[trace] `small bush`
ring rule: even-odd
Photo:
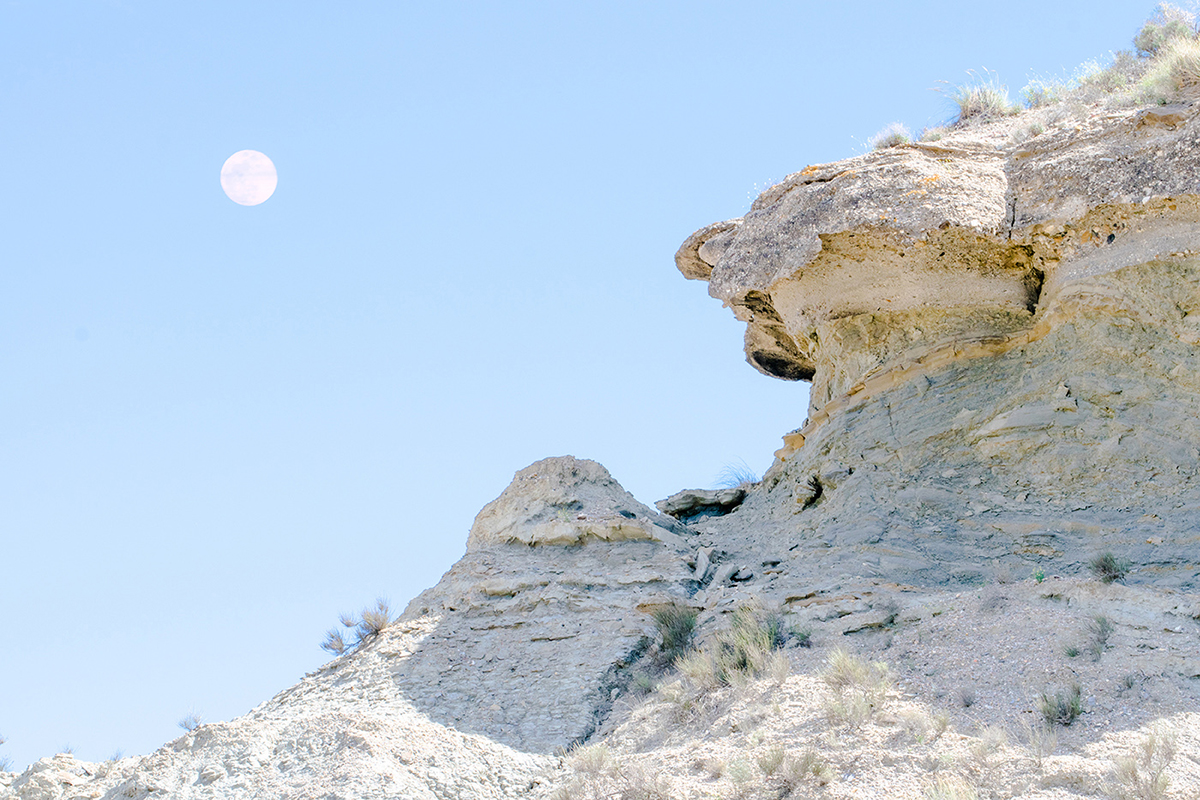
[[[327,631],[325,639],[321,644],[322,648],[336,655],[340,655],[356,646],[376,636],[393,623],[388,602],[383,598],[378,598],[374,607],[365,608],[358,616],[344,613],[339,616],[339,622],[343,627],[353,629],[355,637],[353,642],[347,641],[341,630],[334,628]]]
[[[972,73],[973,81],[956,88],[950,96],[959,110],[954,125],[960,125],[969,120],[976,119],[984,120],[1010,115],[1018,110],[1009,100],[1007,89],[999,80],[995,74],[985,71],[986,77],[981,78]]]
[[[912,135],[908,128],[900,122],[893,122],[868,139],[868,144],[871,150],[878,150],[890,148],[912,142]]]
[[[1096,577],[1106,584],[1121,580],[1125,577],[1130,568],[1130,563],[1126,560],[1116,557],[1110,550],[1094,557],[1089,563],[1089,568]]]
[[[1108,795],[1116,800],[1162,800],[1167,797],[1170,782],[1166,772],[1177,752],[1175,736],[1160,729],[1151,730],[1133,754],[1115,760],[1111,774]]]
[[[1154,16],[1149,19],[1135,37],[1133,43],[1139,55],[1145,57],[1152,57],[1158,55],[1172,42],[1178,39],[1194,38],[1195,32],[1195,20],[1193,15],[1173,4],[1161,3],[1158,7]]]
[[[924,142],[933,142],[938,141],[944,138],[947,132],[947,128],[943,126],[937,126],[933,127],[928,127],[923,129],[919,137],[919,141]]]
[[[660,652],[663,660],[668,664],[674,663],[677,658],[686,653],[691,644],[697,620],[697,611],[681,604],[672,604],[653,613],[653,618],[661,638]]]
[[[1059,691],[1052,695],[1043,693],[1039,700],[1039,709],[1044,720],[1049,724],[1068,726],[1082,713],[1082,697],[1081,688],[1078,684],[1074,684],[1068,689]]]
[[[178,722],[179,727],[186,731],[191,732],[199,728],[202,724],[202,717],[198,714],[193,712],[188,714]]]
[[[1073,646],[1069,646],[1064,649],[1064,654],[1069,658],[1073,658],[1077,657],[1081,653],[1078,647]]]
[[[779,770],[783,763],[786,756],[786,751],[781,746],[775,746],[770,748],[756,759],[760,770],[767,777],[771,777]]]
[[[975,704],[976,700],[976,690],[972,687],[962,687],[956,693],[958,701],[962,708],[969,708]]]

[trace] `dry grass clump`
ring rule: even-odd
[[[958,776],[950,775],[940,775],[926,787],[924,793],[925,800],[977,800],[978,794],[974,787],[964,779]]]
[[[178,722],[179,727],[184,730],[190,732],[194,731],[200,727],[203,723],[201,715],[193,712],[187,715]]]
[[[567,766],[575,773],[567,783],[557,789],[552,796],[556,800],[670,800],[676,796],[673,784],[663,775],[653,773],[639,765],[624,764],[617,760],[605,743],[578,748],[567,756]]]
[[[1167,43],[1151,64],[1142,81],[1149,100],[1157,102],[1164,102],[1193,99],[1200,95],[1200,42],[1193,38],[1175,38]]]
[[[0,772],[9,772],[12,764],[11,758],[7,757],[0,757]],[[0,745],[4,744],[6,740],[4,736],[0,734]]]
[[[1162,800],[1167,797],[1170,781],[1166,773],[1177,752],[1175,736],[1161,727],[1150,731],[1132,754],[1115,760],[1106,793],[1115,800]]]
[[[902,123],[893,122],[867,140],[871,150],[878,150],[890,148],[909,143],[913,140],[910,130]]]
[[[734,685],[742,685],[751,680],[767,674],[781,682],[790,671],[790,666],[785,656],[777,651],[786,643],[788,636],[782,615],[753,607],[744,607],[734,612],[731,627],[718,633],[711,644],[691,651],[676,659],[676,667],[696,687],[707,690]]]
[[[1010,115],[1019,110],[1009,99],[1007,87],[1000,83],[998,76],[985,70],[982,77],[971,71],[972,81],[957,87],[951,92],[950,97],[957,107],[958,113],[953,125],[959,126],[970,120],[985,120]]]
[[[883,706],[892,687],[892,679],[887,665],[881,662],[867,662],[838,647],[828,657],[826,666],[820,676],[834,693],[826,708],[827,714],[831,722],[855,727],[869,720]]]
[[[387,600],[378,597],[374,607],[366,607],[357,615],[342,613],[338,619],[343,628],[352,629],[354,639],[348,640],[341,630],[334,628],[327,631],[325,639],[321,644],[322,648],[336,655],[340,655],[358,645],[375,637],[394,622]]]

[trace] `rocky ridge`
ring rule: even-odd
[[[475,519],[464,558],[385,630],[241,718],[201,726],[150,755],[96,766],[61,755],[0,778],[0,798],[386,797],[471,798],[586,796],[638,787],[643,796],[783,796],[759,760],[773,747],[820,752],[828,778],[783,787],[801,797],[922,796],[943,777],[1001,797],[1092,797],[1112,786],[1111,764],[1161,721],[1176,739],[1170,797],[1200,797],[1200,604],[1196,601],[1200,390],[1200,116],[1192,105],[1136,109],[1099,107],[1064,117],[1041,135],[1015,142],[1013,120],[963,129],[935,143],[902,146],[799,171],[763,194],[745,217],[706,226],[683,243],[675,262],[746,323],[746,359],[769,376],[814,382],[806,422],[788,435],[763,481],[723,492],[689,490],[660,502],[661,514],[632,498],[599,464],[567,456],[531,464]],[[743,607],[777,608],[791,629],[807,633],[784,649],[790,672],[694,696],[655,660],[663,643],[653,613],[668,608],[692,609],[704,641]],[[838,646],[891,663],[899,679],[882,711],[853,726],[829,719],[830,689],[817,677],[830,652]],[[1073,682],[1085,685],[1084,715],[1047,754],[1029,730],[1039,694]],[[1114,626],[1093,661],[1063,655],[1098,616]],[[1089,576],[1088,561],[1111,550],[1133,566],[1121,582],[1103,584]],[[601,741],[589,766],[564,750]],[[638,686],[655,669],[659,687]]]

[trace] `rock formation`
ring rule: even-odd
[[[700,229],[679,248],[676,265],[746,322],[746,360],[767,376],[814,382],[810,401],[761,483],[720,491],[686,490],[658,503],[661,514],[635,500],[597,463],[565,456],[529,465],[474,521],[464,557],[393,624],[238,720],[202,726],[144,758],[93,766],[57,755],[18,775],[0,772],[0,798],[541,797],[586,778],[594,796],[605,780],[632,796],[699,796],[749,790],[733,760],[753,752],[773,797],[805,786],[828,797],[915,796],[945,764],[961,764],[953,779],[991,785],[998,796],[1077,797],[1101,791],[1108,763],[1156,718],[1167,717],[1187,758],[1170,772],[1183,798],[1200,787],[1200,632],[1197,588],[1200,522],[1200,116],[1192,105],[1141,108],[1103,106],[1063,115],[1039,136],[1013,137],[1021,119],[963,128],[936,142],[904,145],[797,172],[760,196],[746,216]],[[774,608],[797,634],[775,683],[692,694],[661,660],[667,634],[655,626],[655,612],[694,610],[703,640],[743,608]],[[886,689],[896,712],[834,729],[839,712],[815,673],[835,644],[900,663],[905,695]],[[1033,733],[1021,750],[971,726],[1026,722],[1050,684],[1088,683],[1080,708],[1092,721],[1062,733],[1067,753],[1052,757]],[[768,769],[772,744],[819,749],[842,767],[826,775],[813,762],[790,784]],[[602,739],[640,768],[614,766],[599,749],[571,774],[559,752]],[[1102,584],[1088,576],[1088,562],[1106,550],[1132,565],[1124,583]],[[1091,665],[1070,661],[1059,638],[1089,626]],[[961,698],[940,724],[931,709]],[[650,695],[639,679],[668,675]]]

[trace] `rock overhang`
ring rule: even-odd
[[[1196,199],[1200,189],[1200,124],[1191,106],[1099,111],[1078,124],[1065,126],[1018,145],[987,129],[956,133],[943,142],[905,145],[799,171],[762,193],[745,216],[706,226],[687,239],[675,257],[684,277],[709,281],[709,291],[746,324],[746,359],[760,372],[787,380],[814,380],[813,411],[915,345],[993,339],[1031,326],[1043,289],[1058,290],[1083,270],[1091,274],[1187,249],[1197,231]]]

